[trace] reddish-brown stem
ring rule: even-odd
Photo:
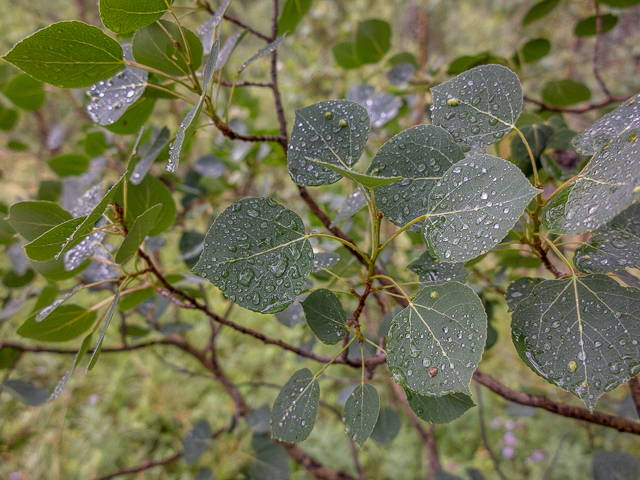
[[[484,406],[482,396],[482,391],[479,385],[476,383],[476,396],[481,435],[485,448],[488,452],[498,476],[503,480],[508,480],[500,467],[499,461],[492,448],[487,435],[484,417]]]
[[[262,82],[242,81],[237,81],[235,84],[236,87],[258,87],[271,88],[272,84],[268,82]],[[234,85],[234,83],[222,80],[220,84],[224,86],[230,87]]]
[[[637,377],[632,377],[629,381],[629,386],[632,399],[634,403],[635,408],[638,419],[640,419],[640,383]]]
[[[240,20],[230,15],[225,14],[223,18],[240,27],[247,30],[252,34],[257,37],[267,42],[271,42],[271,40],[268,36],[263,34]]]
[[[183,452],[181,451],[160,460],[154,461],[144,460],[139,466],[127,469],[123,469],[106,475],[94,478],[93,480],[109,480],[120,476],[129,475],[137,473],[153,468],[157,466],[163,466],[168,464],[178,459],[182,456]]]
[[[598,67],[599,44],[602,33],[602,19],[599,0],[595,0],[594,3],[596,23],[596,35],[593,52],[592,63],[593,74],[601,90],[605,95],[607,99],[611,99],[612,96],[600,74]]]
[[[626,96],[612,96],[600,102],[594,103],[590,103],[581,107],[560,107],[552,105],[549,105],[541,101],[525,96],[524,97],[525,101],[538,106],[541,110],[555,112],[579,114],[583,114],[595,110],[609,106],[613,103],[622,102],[631,97],[628,95]]]

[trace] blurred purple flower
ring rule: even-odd
[[[507,431],[504,436],[504,441],[506,445],[512,446],[517,445],[518,441],[516,437],[512,432],[508,431]]]
[[[510,446],[507,446],[502,449],[502,456],[506,459],[512,459],[514,458],[516,453],[514,448]]]
[[[502,424],[503,420],[502,417],[498,416],[494,418],[490,424],[490,428],[494,430],[498,429]]]

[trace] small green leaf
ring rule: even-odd
[[[123,34],[130,33],[153,23],[160,18],[169,7],[172,1],[162,0],[139,0],[135,1],[127,0],[100,0],[99,4],[101,20],[106,27],[116,33]]]
[[[560,0],[543,0],[536,4],[528,10],[522,22],[522,25],[525,26],[548,15],[552,11],[560,4]]]
[[[389,331],[387,344],[388,360],[391,375],[395,382],[402,386],[422,395],[434,395],[438,396],[459,392],[468,394],[471,377],[481,358],[486,341],[487,317],[481,301],[471,288],[457,282],[430,285],[420,291],[407,307],[394,318]]]
[[[89,160],[86,156],[77,154],[66,154],[55,157],[48,161],[49,167],[57,174],[62,177],[73,176],[80,175],[86,171],[89,165]]]
[[[92,342],[93,336],[93,331],[84,338],[75,360],[74,363],[73,368],[76,369],[88,351]]]
[[[433,97],[432,115],[434,124],[442,127],[451,133],[455,141],[464,146],[473,147],[483,147],[496,142],[510,132],[520,115],[523,103],[522,89],[516,73],[501,65],[482,65],[461,74],[451,80],[431,89]]]
[[[302,18],[307,12],[311,6],[313,0],[287,0],[284,6],[278,22],[278,32],[283,33],[292,33]]]
[[[183,440],[183,457],[186,463],[190,465],[194,463],[207,451],[211,444],[212,432],[209,423],[205,420],[201,420],[195,424],[192,429],[188,431]]]
[[[380,187],[394,183],[403,178],[401,177],[378,177],[360,173],[353,170],[339,167],[327,162],[309,159],[322,166],[352,180],[365,187],[372,188]]]
[[[542,38],[538,38],[529,41],[522,47],[521,52],[525,62],[528,63],[532,63],[537,61],[546,56],[550,52],[551,48],[551,44],[548,39]]]
[[[89,371],[93,370],[100,356],[103,342],[107,329],[110,324],[112,318],[116,308],[118,306],[120,295],[120,290],[117,290],[114,296],[114,298],[105,316],[104,321],[104,325],[99,337],[99,338],[89,362],[87,369]]]
[[[44,90],[41,83],[30,76],[26,74],[19,74],[10,81],[4,88],[3,92],[16,106],[25,110],[36,111],[42,106],[45,98]]]
[[[574,263],[578,269],[586,273],[607,273],[632,268],[640,268],[640,203],[635,203],[618,215],[610,222],[596,231],[594,235],[587,243],[575,251]]]
[[[355,56],[360,64],[378,63],[390,49],[391,28],[389,24],[385,21],[377,19],[373,19],[361,22],[357,26],[355,44]]]
[[[457,75],[478,66],[482,65],[495,64],[508,65],[508,61],[494,55],[490,52],[484,52],[476,55],[464,56],[459,57],[452,61],[447,71],[447,74],[452,75]]]
[[[294,373],[281,390],[272,408],[271,419],[272,436],[282,441],[289,442],[299,442],[305,440],[309,435],[314,427],[319,405],[320,388],[316,380],[308,369],[304,368]]]
[[[401,421],[399,416],[391,407],[384,407],[380,409],[378,419],[370,436],[370,438],[380,444],[386,445],[390,443],[399,433],[401,426]]]
[[[544,87],[542,93],[543,100],[548,103],[555,106],[568,106],[586,101],[591,98],[591,91],[582,83],[567,79],[565,80],[560,80],[547,82]]]
[[[14,127],[18,117],[17,111],[13,109],[5,108],[0,105],[0,130],[6,131],[10,131]]]
[[[276,312],[274,315],[279,323],[289,328],[292,328],[301,323],[305,322],[304,310],[300,302],[296,299],[294,302],[285,309],[279,312]],[[315,342],[315,337],[311,336],[310,338]]]
[[[98,28],[78,21],[56,23],[40,30],[16,44],[3,58],[38,80],[63,88],[87,87],[98,80],[106,78],[123,68],[122,47]]]
[[[125,220],[130,226],[134,223],[136,219],[153,206],[160,204],[162,208],[155,225],[148,234],[150,236],[156,236],[163,232],[172,226],[176,217],[176,207],[175,202],[171,193],[162,181],[152,176],[147,175],[137,186],[129,182],[126,189],[127,198],[126,203]],[[120,203],[123,194],[121,191],[115,199],[123,206],[125,203]]]
[[[433,258],[428,252],[424,252],[418,259],[411,263],[407,267],[418,275],[421,282],[443,282],[456,281],[461,283],[465,283],[470,273],[465,268],[463,263],[452,263],[440,262]]]
[[[137,218],[130,229],[128,234],[121,245],[115,258],[116,263],[122,264],[129,260],[135,254],[145,238],[157,223],[158,218],[164,206],[158,204],[147,210]]]
[[[17,359],[21,356],[22,352],[21,350],[16,349],[8,347],[2,347],[0,350],[0,370],[11,368],[14,364]]]
[[[369,384],[361,384],[356,387],[347,400],[345,407],[345,411],[344,420],[347,433],[352,437],[352,439],[362,447],[365,442],[370,436],[376,424],[380,410],[380,402],[379,395],[375,387]]]
[[[514,310],[520,302],[528,297],[531,293],[536,285],[542,282],[542,278],[521,277],[513,282],[508,286],[505,298],[510,312]]]
[[[88,330],[95,322],[97,315],[95,311],[88,310],[76,305],[62,305],[49,315],[46,319],[41,322],[36,322],[36,315],[32,315],[17,331],[20,336],[37,340],[55,342],[64,342],[78,337]]]
[[[513,340],[519,355],[534,371],[551,383],[580,397],[590,410],[594,408],[597,401],[603,394],[624,383],[640,372],[640,301],[640,290],[636,288],[624,288],[607,275],[590,275],[583,277],[573,277],[561,280],[545,280],[534,287],[530,295],[518,304],[512,316],[512,326]]]
[[[25,201],[13,204],[10,208],[8,221],[17,232],[28,241],[32,241],[39,237],[44,233],[68,220],[72,218],[71,214],[55,203],[46,201]]]
[[[423,237],[431,254],[445,262],[465,262],[487,252],[501,241],[514,226],[530,201],[538,192],[514,165],[502,159],[484,154],[470,156],[451,167],[429,194],[428,203],[428,213],[424,224]]]
[[[475,405],[471,397],[462,393],[455,393],[437,397],[431,396],[423,396],[409,390],[406,390],[407,399],[412,411],[420,418],[425,421],[432,424],[446,424],[458,418]]]
[[[20,288],[25,286],[32,282],[35,276],[35,272],[30,268],[23,273],[18,273],[12,270],[6,273],[2,278],[2,284],[9,288]]]
[[[334,293],[326,289],[319,289],[314,291],[301,303],[307,322],[314,333],[323,343],[332,345],[338,343],[345,335],[347,328],[347,316],[340,301]]]
[[[16,231],[11,225],[8,220],[4,218],[0,218],[0,245],[9,245],[17,241],[16,235]]]
[[[85,138],[83,144],[84,151],[87,156],[91,158],[97,157],[103,154],[108,147],[107,139],[103,131],[99,131],[88,132]]]
[[[269,198],[250,198],[234,203],[217,218],[207,233],[204,250],[194,272],[204,277],[219,288],[229,298],[242,307],[263,313],[273,313],[283,310],[292,303],[303,289],[313,266],[313,252],[308,239],[304,232],[304,224],[298,215]]]
[[[149,118],[154,109],[156,98],[148,97],[143,95],[140,99],[128,108],[124,114],[118,120],[111,124],[103,126],[109,131],[121,135],[128,135],[137,134],[142,126]]]
[[[196,265],[202,251],[203,250],[205,235],[199,232],[193,231],[185,231],[179,241],[180,259],[184,261],[188,268],[192,268]]]
[[[124,312],[129,310],[137,306],[154,295],[156,292],[153,287],[149,287],[143,289],[132,292],[123,297],[118,306],[119,310]]]
[[[324,185],[334,183],[340,179],[341,175],[319,165],[314,161],[323,161],[346,169],[356,164],[362,155],[370,130],[370,120],[366,109],[356,103],[344,100],[330,100],[296,110],[294,124],[288,154],[288,166],[291,177],[296,184],[306,186]]]
[[[202,44],[197,35],[184,27],[180,28],[174,23],[164,20],[160,20],[137,31],[133,37],[132,50],[133,56],[137,62],[171,75],[189,75],[190,70],[185,59],[187,55],[187,45],[191,56],[191,65],[194,70],[198,69],[202,63],[203,49]],[[185,46],[181,31],[184,32],[187,44]]]
[[[582,20],[576,24],[574,31],[575,35],[580,37],[595,36],[597,33],[597,16],[592,16]],[[616,25],[619,19],[615,15],[609,14],[604,14],[600,16],[601,20],[601,33],[604,34],[612,30]]]
[[[251,64],[257,60],[266,56],[269,55],[276,50],[283,41],[285,37],[285,34],[282,34],[262,49],[258,51],[258,53],[242,64],[242,66],[238,69],[238,73],[243,71]]]
[[[356,57],[355,50],[355,46],[353,42],[342,42],[333,46],[332,51],[335,60],[338,65],[343,68],[348,70],[357,68],[361,66],[360,61]]]
[[[607,451],[599,450],[594,453],[591,465],[591,472],[594,480],[620,480],[631,479],[636,480],[640,475],[640,463],[634,455],[624,451]]]

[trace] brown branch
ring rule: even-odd
[[[635,408],[638,419],[640,419],[640,383],[637,377],[632,377],[629,381],[629,386],[632,398]]]
[[[308,471],[312,475],[317,479],[326,480],[357,480],[352,476],[345,472],[329,468],[323,465],[294,444],[278,442],[294,460]]]
[[[74,355],[78,353],[78,349],[63,349],[51,347],[39,346],[31,346],[9,341],[0,342],[0,351],[4,348],[9,348],[30,353],[44,353],[67,354],[72,354]],[[120,346],[122,347],[106,347],[101,350],[102,353],[111,353],[128,351],[132,351],[156,345],[172,345],[176,343],[171,338],[173,337],[167,337],[169,338],[139,344]],[[88,353],[93,353],[93,350],[89,350]]]
[[[217,128],[223,133],[223,135],[232,140],[240,140],[250,142],[272,142],[281,143],[286,142],[286,139],[279,135],[247,135],[241,134],[237,132],[232,129],[225,123],[219,119],[214,118],[214,123]]]
[[[503,480],[507,480],[507,478],[500,467],[499,461],[492,448],[487,435],[484,417],[484,407],[482,399],[482,391],[479,385],[476,383],[476,395],[478,407],[479,422],[482,440],[485,448],[488,452],[495,469],[499,477]]]
[[[271,42],[271,39],[267,36],[249,26],[240,20],[230,15],[225,14],[223,18],[233,23],[242,28],[248,30],[252,34],[257,37],[262,39],[267,42]]]
[[[268,82],[263,82],[243,81],[239,81],[235,83],[236,87],[260,87],[271,88],[272,84]],[[230,87],[234,86],[234,83],[232,82],[222,80],[220,83],[223,86]]]
[[[593,74],[601,90],[605,95],[607,99],[611,99],[612,96],[604,81],[601,76],[597,66],[598,60],[598,55],[600,39],[602,34],[602,18],[600,8],[599,0],[595,0],[594,3],[596,22],[596,34],[593,52],[592,63]]]
[[[123,469],[113,473],[98,477],[96,477],[92,480],[109,480],[116,477],[126,475],[142,472],[142,471],[158,466],[163,466],[168,464],[178,459],[182,456],[183,452],[181,451],[170,456],[160,460],[154,461],[150,461],[146,460],[139,466],[127,469]]]
[[[543,248],[539,235],[531,245],[534,252],[540,259],[543,265],[547,270],[553,274],[555,278],[563,277],[563,273],[558,270],[551,262],[548,256],[548,251]]]
[[[544,396],[528,394],[511,389],[488,375],[477,370],[472,377],[475,381],[483,385],[502,397],[516,403],[544,409],[551,412],[565,417],[578,419],[603,426],[615,429],[619,431],[640,435],[640,423],[600,412],[590,412],[586,409],[565,404],[554,401]]]
[[[526,102],[539,106],[541,110],[553,112],[580,114],[586,113],[595,110],[608,106],[614,103],[623,102],[632,96],[630,94],[625,96],[612,96],[600,102],[594,103],[590,103],[581,107],[561,107],[550,105],[538,100],[525,96],[523,97]]]

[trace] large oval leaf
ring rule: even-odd
[[[401,176],[402,180],[390,185],[378,188],[374,191],[378,206],[388,219],[397,225],[401,226],[427,212],[427,196],[435,184],[451,166],[464,158],[464,153],[446,130],[430,125],[420,125],[408,129],[393,137],[381,147],[372,162],[368,174],[389,177]]]
[[[346,432],[362,447],[371,434],[376,424],[379,415],[380,407],[379,395],[375,387],[369,384],[361,384],[356,387],[347,400],[345,407],[345,412],[344,419]]]
[[[325,289],[319,289],[312,292],[301,304],[303,308],[305,317],[309,326],[314,333],[323,343],[332,345],[338,343],[345,335],[347,328],[347,316],[339,300],[335,294],[329,290]]]
[[[583,84],[569,79],[546,82],[542,92],[543,99],[549,104],[557,106],[567,106],[589,100],[591,93],[587,86]]]
[[[513,314],[512,321],[513,340],[520,357],[537,373],[548,381],[576,395],[592,410],[598,400],[603,394],[624,383],[640,372],[640,289],[623,287],[606,275],[591,275],[558,280],[546,280],[535,286],[530,295],[518,304]]]
[[[356,103],[344,100],[330,100],[296,110],[294,124],[288,154],[288,166],[291,177],[296,184],[306,186],[324,185],[334,183],[342,176],[315,162],[321,161],[345,168],[351,167],[361,158],[370,130],[369,116],[365,108]]]
[[[99,4],[101,20],[106,27],[116,33],[123,34],[129,33],[151,24],[161,17],[168,8],[172,1],[162,0],[100,0]]]
[[[469,393],[469,386],[473,372],[480,360],[485,346],[487,327],[487,317],[480,299],[470,288],[457,282],[448,282],[427,287],[420,291],[407,307],[394,318],[389,330],[387,347],[389,368],[392,378],[400,385],[422,395],[432,395],[439,396],[457,392]]]
[[[446,262],[465,262],[488,251],[501,241],[515,224],[532,198],[538,193],[515,165],[502,159],[484,154],[479,154],[468,157],[450,168],[431,191],[428,200],[428,213],[424,226],[423,237],[432,255]]]
[[[523,98],[521,85],[515,73],[503,66],[494,64],[480,66],[467,71],[449,81],[431,89],[433,100],[432,112],[434,124],[443,127],[452,134],[457,143],[470,147],[483,147],[496,142],[507,134],[514,126],[522,110]]]
[[[106,78],[123,68],[123,54],[121,46],[98,28],[78,21],[58,22],[41,30],[17,43],[3,58],[38,80],[60,87],[67,88],[87,87],[98,80]]]
[[[282,388],[274,404],[271,415],[272,436],[282,441],[291,442],[299,442],[305,440],[311,432],[315,424],[319,403],[320,389],[318,383],[309,370],[305,368],[295,373]]]
[[[70,340],[79,336],[90,328],[94,323],[98,314],[94,311],[90,311],[76,305],[62,305],[56,309],[41,322],[36,321],[36,315],[31,316],[16,332],[23,337],[44,341],[61,342]]]
[[[229,298],[240,306],[263,313],[273,313],[283,310],[292,303],[303,289],[313,267],[314,255],[308,239],[304,232],[304,224],[299,216],[269,198],[252,198],[242,200],[229,207],[216,219],[207,234],[203,253],[194,271],[218,287]]]
[[[53,228],[71,219],[72,215],[56,203],[45,201],[24,201],[13,204],[10,208],[8,221],[17,232],[28,241],[32,241]]]
[[[385,21],[377,19],[371,19],[358,23],[354,45],[356,58],[360,64],[364,64],[375,63],[382,59],[388,51],[390,47],[391,28],[389,24]]]
[[[456,393],[445,395],[438,397],[420,395],[407,389],[406,394],[409,405],[412,410],[418,417],[427,422],[433,424],[445,424],[450,422],[459,417],[475,405],[470,396],[462,393]]]

